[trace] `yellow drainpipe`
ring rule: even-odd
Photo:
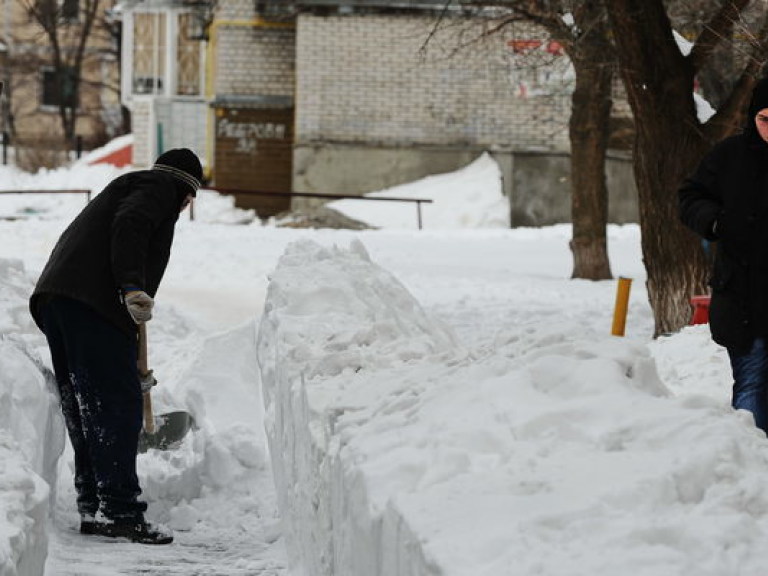
[[[208,43],[206,49],[206,84],[205,91],[206,101],[210,104],[213,100],[215,95],[216,55],[219,28],[230,27],[277,28],[295,28],[295,24],[291,23],[273,22],[258,17],[251,19],[216,19],[208,26]],[[206,141],[206,157],[207,171],[206,178],[210,179],[212,175],[212,169],[214,165],[215,129],[215,112],[213,108],[209,108],[207,118]]]

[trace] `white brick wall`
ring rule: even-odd
[[[466,29],[467,21],[451,21],[430,40],[425,53],[422,48],[435,23],[433,17],[405,15],[379,15],[319,16],[304,14],[299,17],[297,28],[297,143],[304,144],[320,141],[365,142],[387,145],[476,145],[502,148],[563,150],[568,148],[568,121],[570,109],[571,73],[566,56],[556,57],[539,50],[533,56],[541,61],[541,53],[556,64],[553,69],[530,69],[531,56],[516,55],[507,43],[514,33],[493,35],[464,49],[456,50],[461,43],[477,37],[477,23],[471,31]],[[546,34],[529,30],[525,33],[534,38],[546,39]]]
[[[253,0],[224,0],[217,3],[217,10],[216,15],[217,19],[242,19],[252,19],[255,17]]]
[[[295,79],[295,30],[288,28],[254,27],[249,25],[224,23],[218,29],[216,94],[235,95],[293,96]]]
[[[435,16],[408,14],[299,15],[295,28],[267,25],[254,16],[251,0],[226,0],[217,16],[214,95],[221,96],[295,96],[297,146],[305,146],[323,142],[385,147],[418,146],[506,150],[566,151],[569,147],[568,130],[573,71],[566,56],[548,48],[546,32],[524,25],[477,40],[483,27],[493,24],[478,20],[448,19],[434,35]],[[154,138],[145,124],[149,110],[133,105],[137,163],[151,162],[149,144]],[[524,43],[531,40],[536,41],[532,47]]]
[[[154,139],[154,134],[149,131],[154,128],[150,126],[151,110],[152,103],[149,99],[133,100],[131,107],[131,112],[132,130],[134,135],[133,154],[133,165],[137,167],[144,168],[151,166],[153,162],[151,146]]]

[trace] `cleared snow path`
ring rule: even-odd
[[[255,541],[255,536],[261,527],[258,518],[251,526],[243,526],[242,536],[234,541],[229,534],[224,538],[208,531],[203,532],[177,533],[175,542],[171,546],[150,548],[146,546],[95,540],[82,537],[74,531],[55,529],[50,536],[48,574],[59,576],[114,576],[131,575],[166,576],[174,575],[199,576],[275,576],[288,574],[285,563],[270,557],[269,543]]]
[[[121,576],[125,575],[170,576],[176,575],[193,576],[288,576],[283,549],[275,519],[268,510],[265,518],[257,503],[250,499],[243,498],[227,504],[239,506],[243,512],[236,520],[236,530],[231,526],[217,526],[211,523],[198,526],[188,532],[176,531],[173,545],[155,547],[83,537],[76,532],[75,518],[68,518],[68,525],[60,524],[50,531],[49,556],[46,574],[53,576]],[[259,482],[260,500],[273,491],[271,475]]]
[[[254,356],[254,321],[204,338],[175,308],[160,306],[150,328],[150,356],[160,383],[153,393],[156,414],[179,408],[191,412],[200,426],[176,448],[168,451],[151,451],[138,457],[138,470],[145,498],[149,504],[148,518],[172,527],[176,541],[170,546],[148,546],[80,536],[71,469],[72,455],[66,451],[60,463],[56,502],[50,536],[47,576],[183,575],[188,576],[288,576],[288,571],[271,469],[265,446],[259,378]]]

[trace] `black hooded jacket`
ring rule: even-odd
[[[46,296],[59,295],[75,299],[92,307],[106,319],[129,334],[135,334],[136,327],[122,302],[121,287],[131,286],[143,290],[154,298],[168,262],[176,223],[184,200],[190,188],[170,174],[155,170],[146,170],[126,174],[115,179],[82,211],[63,233],[55,247],[38,281],[30,301],[30,310],[38,326],[44,330],[39,313],[39,304]]]
[[[716,342],[737,353],[747,353],[755,337],[768,336],[768,144],[760,137],[755,125],[755,117],[759,111],[768,107],[768,80],[761,80],[754,90],[744,131],[717,144],[703,160],[694,174],[684,182],[679,191],[679,212],[682,222],[702,237],[710,241],[717,241],[715,260],[710,283],[712,290],[709,322],[713,338]]]

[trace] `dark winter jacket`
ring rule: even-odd
[[[154,298],[168,262],[175,227],[184,198],[189,191],[185,185],[169,174],[154,170],[131,172],[114,180],[81,212],[60,237],[39,279],[30,301],[30,310],[38,326],[44,330],[38,309],[40,301],[48,295],[61,295],[80,301],[92,307],[106,319],[130,334],[136,333],[136,327],[122,302],[121,287],[137,287]]]
[[[720,142],[703,160],[694,175],[685,181],[679,191],[679,209],[682,222],[706,240],[717,241],[714,266],[711,278],[710,329],[716,342],[737,353],[747,353],[755,336],[768,336],[768,144],[760,138],[754,125],[754,117],[758,110],[768,107],[753,102],[748,116],[747,127],[743,133]]]

